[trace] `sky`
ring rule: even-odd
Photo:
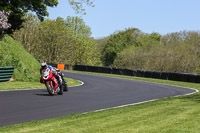
[[[117,31],[124,30],[128,28],[136,28],[140,29],[143,33],[149,33],[156,32],[162,35],[164,35],[168,33],[177,32],[185,30],[192,31],[200,31],[200,0],[94,0],[94,7],[85,6],[86,11],[86,15],[76,14],[75,12],[68,3],[68,0],[58,0],[59,3],[57,7],[52,8],[48,8],[49,16],[46,18],[52,19],[56,19],[57,17],[61,17],[65,19],[69,16],[80,16],[84,20],[85,24],[89,26],[92,32],[92,37],[96,38],[102,38],[110,35]]]

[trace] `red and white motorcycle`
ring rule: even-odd
[[[56,93],[59,94],[57,95],[61,95],[63,94],[63,90],[62,81],[61,83],[57,81],[57,80],[53,75],[50,69],[46,69],[42,74],[42,78],[44,82],[44,83],[46,86],[48,92],[52,97],[56,92],[56,90],[59,86],[60,89],[60,91]],[[58,86],[56,86],[56,82],[58,85]]]

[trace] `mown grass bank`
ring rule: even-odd
[[[106,133],[122,133],[126,132],[135,133],[180,133],[186,132],[191,133],[198,133],[200,130],[199,122],[200,116],[200,94],[199,92],[188,96],[184,96],[168,98],[163,99],[141,104],[129,106],[121,108],[110,109],[102,111],[96,112],[92,112],[84,114],[75,114],[58,118],[32,122],[9,126],[0,128],[0,132],[13,132],[17,133],[28,132],[63,132],[80,133],[84,132],[89,133],[99,132]],[[150,82],[159,82],[186,87],[192,88],[200,90],[200,85],[191,83],[171,81],[134,77],[115,75],[108,75],[110,76],[127,78],[131,79],[133,78],[137,78],[137,80],[154,80]]]
[[[23,45],[18,42],[11,37],[7,35],[6,35],[1,39],[0,40],[0,65],[1,67],[14,66],[15,70],[14,68],[13,78],[17,81],[23,81],[28,82],[39,81],[40,77],[40,63],[29,53],[24,49]]]

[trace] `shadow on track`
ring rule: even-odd
[[[52,95],[46,94],[35,94],[33,95],[40,96],[50,96]]]

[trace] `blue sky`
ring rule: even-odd
[[[158,32],[163,35],[169,33],[174,32],[178,32],[184,30],[191,30],[195,31],[200,30],[200,0],[94,0],[95,7],[86,7],[87,15],[80,15],[76,14],[74,10],[70,6],[68,3],[68,0],[59,0],[59,5],[54,8],[48,8],[49,15],[48,19],[55,19],[59,16],[65,19],[68,16],[81,16],[84,21],[91,29],[92,33],[92,37],[97,38],[105,37],[119,30],[123,30],[126,28],[137,28],[146,33]]]

